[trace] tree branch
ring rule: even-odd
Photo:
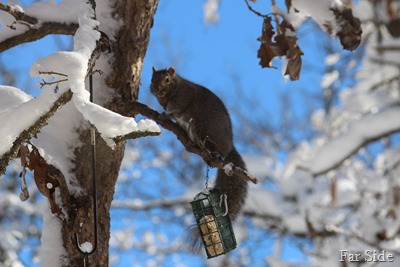
[[[170,208],[172,207],[188,205],[190,201],[192,201],[193,200],[187,197],[181,197],[181,198],[162,200],[147,201],[147,202],[143,201],[143,202],[121,201],[113,201],[112,203],[112,207],[115,208],[121,208],[125,209],[126,208],[132,210],[142,210],[146,211],[151,210],[157,208]]]
[[[30,139],[38,133],[41,129],[43,127],[48,123],[49,118],[55,114],[58,110],[72,99],[72,91],[68,90],[61,95],[53,104],[49,111],[44,114],[32,125],[27,129],[21,132],[20,134],[14,142],[12,146],[9,151],[2,155],[0,159],[0,175],[3,175],[10,161],[16,157],[18,153],[19,149],[23,142]]]
[[[73,35],[76,31],[79,25],[75,24],[71,24],[69,25],[60,23],[50,22],[46,22],[35,28],[30,28],[23,33],[9,38],[1,42],[0,43],[0,53],[13,47],[21,44],[38,40],[50,34],[58,34]]]
[[[54,22],[47,22],[39,23],[39,20],[36,18],[19,11],[8,5],[0,3],[0,9],[8,13],[13,16],[17,20],[13,23],[20,23],[24,25],[28,28],[25,32],[14,36],[0,42],[0,53],[13,47],[21,44],[38,40],[50,34],[58,34],[73,35],[78,28],[78,24],[74,23],[69,24]],[[13,25],[7,25],[11,27]]]
[[[223,170],[225,165],[222,161],[216,158],[211,155],[206,151],[202,151],[198,146],[193,146],[184,130],[166,116],[164,116],[156,111],[141,103],[137,102],[131,103],[131,108],[133,112],[138,113],[149,118],[153,120],[164,128],[172,132],[176,135],[178,139],[184,146],[187,151],[194,153],[202,157],[205,162],[209,165],[217,168]],[[257,178],[238,167],[232,165],[232,170],[228,175],[235,175],[246,180],[251,182],[255,184],[258,182]]]
[[[161,134],[159,132],[141,131],[135,131],[137,132],[132,132],[123,136],[118,136],[113,138],[113,141],[117,143],[121,141],[123,141],[129,139],[134,139],[149,136],[157,136]]]

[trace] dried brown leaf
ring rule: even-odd
[[[300,76],[300,73],[302,65],[302,61],[301,57],[303,54],[302,50],[300,48],[297,43],[297,38],[293,36],[290,36],[286,38],[288,46],[289,47],[287,53],[288,62],[287,67],[285,73],[285,75],[289,75],[290,79],[293,80],[298,80]]]
[[[290,10],[292,5],[292,0],[285,0],[286,10],[287,8],[287,12],[288,14]]]
[[[267,45],[266,43],[262,43],[258,51],[257,56],[260,60],[259,64],[263,67],[274,68],[271,63],[272,59],[276,56],[277,56],[277,48],[273,45]]]
[[[394,19],[397,18],[398,14],[397,11],[396,2],[393,0],[387,0],[386,3],[386,5],[387,13],[390,19]]]
[[[330,35],[332,35],[333,31],[333,27],[330,23],[326,22],[328,23],[324,23],[323,25],[325,29],[326,32]]]
[[[272,37],[273,37],[275,33],[273,27],[271,23],[272,19],[271,17],[268,17],[263,20],[262,30],[262,34],[258,39],[259,41],[264,42],[272,42]]]
[[[351,9],[347,8],[340,10],[336,8],[331,9],[335,16],[336,24],[339,28],[336,34],[339,38],[343,48],[351,51],[355,50],[359,45],[361,41],[361,36],[362,32],[360,20],[356,17],[353,16]]]
[[[285,73],[285,75],[289,75],[289,76],[291,80],[298,80],[300,76],[300,73],[302,65],[302,61],[301,57],[297,57],[297,58],[289,60],[287,66]]]
[[[30,195],[28,189],[26,185],[26,168],[28,168],[28,164],[29,150],[26,146],[21,146],[19,151],[19,155],[21,162],[21,164],[23,168],[21,172],[20,176],[22,180],[21,185],[21,190],[20,197],[21,201],[26,201],[29,197]]]
[[[265,67],[271,68],[272,67],[271,62],[274,57],[278,55],[278,49],[272,39],[275,33],[272,26],[271,22],[272,18],[268,17],[264,19],[262,29],[262,34],[258,39],[261,43],[260,47],[258,51],[257,56],[260,60],[259,64],[264,68]]]
[[[388,239],[388,238],[386,230],[382,230],[382,231],[376,233],[376,237],[379,241],[383,241]]]
[[[280,56],[287,56],[288,50],[289,50],[289,46],[287,38],[284,34],[279,34],[274,38],[276,47],[277,47],[277,55]]]
[[[302,65],[302,61],[301,57],[303,53],[297,43],[297,38],[295,35],[295,30],[292,25],[284,20],[279,25],[279,33],[274,37],[274,30],[271,23],[271,18],[269,17],[264,19],[262,33],[261,37],[258,39],[261,43],[260,47],[258,51],[257,55],[260,60],[259,64],[263,67],[273,68],[271,63],[274,57],[279,56],[279,57],[283,56],[288,59],[288,63],[287,67],[285,71],[285,75],[289,75],[291,80],[298,80],[299,78]],[[285,34],[290,33],[289,36]]]
[[[51,212],[57,215],[60,219],[64,219],[65,216],[61,209],[56,202],[55,193],[55,189],[60,186],[59,181],[54,178],[55,175],[50,167],[45,160],[40,154],[36,147],[32,146],[32,150],[28,156],[29,160],[27,167],[34,172],[34,178],[36,185],[41,193],[47,198],[50,204]],[[26,154],[26,151],[22,152]]]

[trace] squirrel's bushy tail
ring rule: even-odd
[[[190,226],[189,226],[186,232],[185,238],[184,238],[188,249],[193,253],[199,254],[201,251],[202,243],[199,229],[197,225],[198,224],[194,224]]]
[[[215,188],[218,188],[222,193],[227,195],[228,211],[231,220],[235,221],[237,217],[240,212],[243,205],[244,205],[247,194],[248,185],[247,182],[243,179],[234,175],[230,176],[227,175],[224,170],[219,169],[217,173]],[[234,147],[233,148],[226,158],[224,159],[224,163],[227,164],[231,163],[235,166],[247,171],[245,163],[240,155]]]
[[[241,178],[234,175],[230,176],[227,175],[224,170],[219,169],[217,173],[216,183],[214,187],[219,189],[222,193],[227,195],[228,213],[232,222],[236,220],[244,204],[247,195],[248,187],[247,181]],[[189,227],[185,238],[188,243],[190,251],[197,253],[200,252],[202,244],[199,230],[196,224]],[[227,164],[232,163],[234,166],[242,168],[243,170],[247,170],[244,162],[242,158],[235,148],[233,148],[226,158],[224,159],[224,163]]]

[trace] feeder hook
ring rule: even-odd
[[[98,222],[97,217],[97,202],[96,179],[96,145],[95,132],[95,128],[92,124],[91,129],[91,135],[92,157],[92,185],[93,189],[92,190],[93,212],[93,224],[94,240],[94,244],[90,251],[83,250],[79,242],[78,236],[75,232],[75,238],[76,246],[79,252],[84,255],[84,267],[85,267],[88,260],[88,256],[93,254],[96,250],[98,241],[97,222]],[[89,77],[90,100],[90,102],[93,102],[93,79],[91,74]]]

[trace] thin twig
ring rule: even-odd
[[[29,29],[30,27],[31,29],[32,25],[26,22],[22,21],[16,21],[18,20],[14,21],[11,25],[8,25],[6,26],[13,30],[14,30],[18,29],[13,25],[19,24],[27,26]]]
[[[249,4],[248,0],[244,0],[249,10],[255,14],[261,17],[266,18],[270,16],[261,13],[253,9],[253,7]]]
[[[48,82],[44,80],[42,80],[42,82],[40,84],[41,88],[47,85],[59,84],[59,83],[68,81],[68,79],[61,79],[63,80],[59,80],[52,82]]]
[[[279,26],[280,22],[278,14],[274,13],[273,15],[275,19],[276,25],[277,34],[279,35],[281,34],[281,30]],[[272,6],[276,6],[276,2],[275,0],[271,0]]]
[[[39,74],[55,75],[64,76],[62,77],[67,77],[67,75],[62,73],[51,71],[39,71]]]
[[[104,72],[102,70],[98,69],[91,71],[89,75],[94,75],[92,74],[99,73],[97,74],[102,75]]]

